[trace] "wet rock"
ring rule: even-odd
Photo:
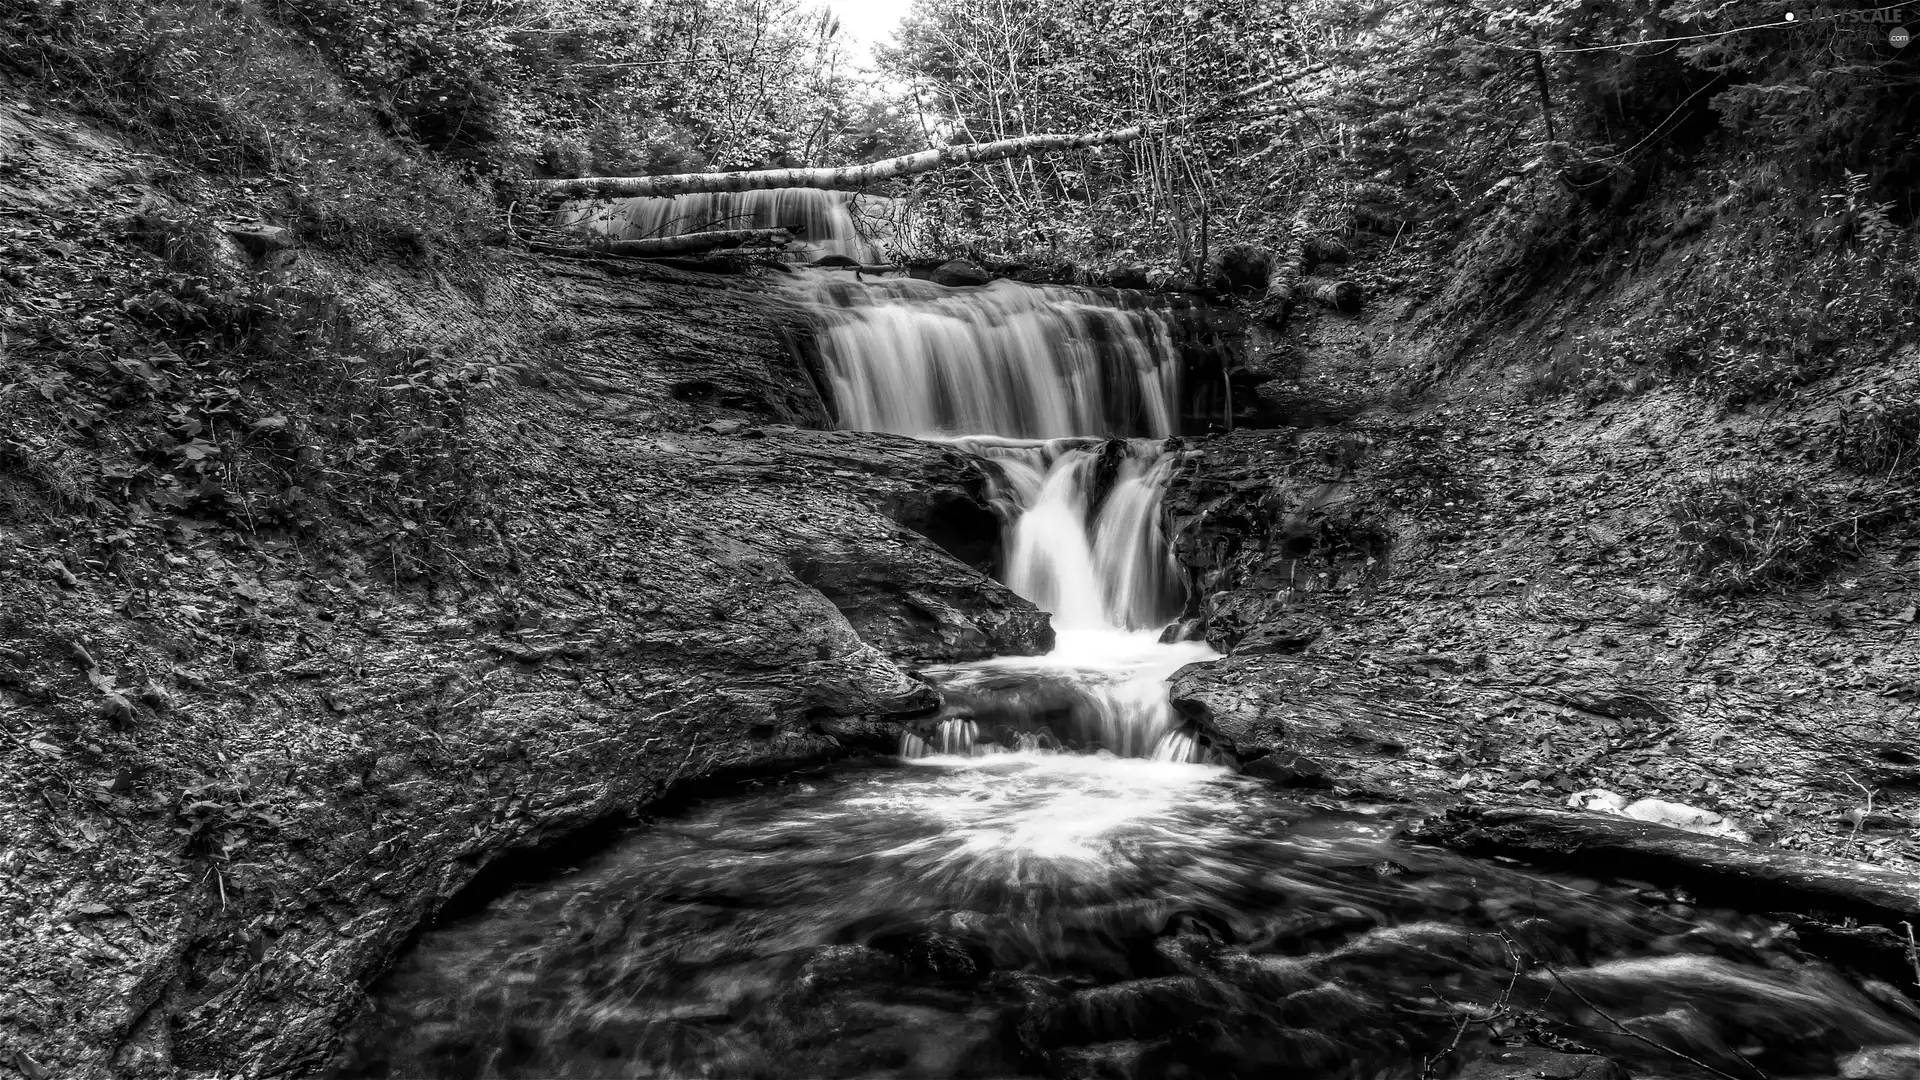
[[[1920,1080],[1920,1045],[1870,1047],[1849,1054],[1839,1062],[1838,1076],[1843,1080]]]
[[[1241,772],[1270,782],[1282,787],[1301,788],[1318,788],[1330,786],[1331,780],[1325,764],[1305,755],[1281,750],[1265,753],[1240,763]]]
[[[1300,957],[1227,953],[1215,958],[1215,972],[1226,982],[1262,996],[1277,999],[1318,985],[1321,977],[1315,973],[1313,961]]]
[[[954,259],[940,264],[931,271],[930,279],[937,284],[952,287],[965,287],[985,285],[991,281],[991,275],[984,269],[966,260]]]
[[[1056,1017],[1057,1037],[1073,1042],[1099,1042],[1125,1039],[1158,1037],[1208,1016],[1218,1004],[1218,993],[1202,980],[1187,976],[1171,976],[1136,980],[1079,991],[1063,1002]]]
[[[1114,288],[1144,290],[1151,286],[1151,273],[1148,267],[1137,265],[1116,268],[1107,275],[1105,284]]]
[[[909,971],[943,980],[970,979],[980,976],[983,965],[980,958],[975,957],[963,943],[952,937],[941,933],[930,932],[917,935],[908,943],[905,954],[905,965]]]
[[[1165,1042],[1148,1043],[1132,1040],[1118,1040],[1091,1045],[1060,1049],[1049,1055],[1058,1075],[1065,1080],[1133,1080],[1155,1074],[1149,1070],[1149,1058],[1166,1049]]]
[[[829,945],[816,950],[801,970],[796,985],[803,992],[812,992],[829,987],[862,982],[876,982],[896,977],[901,969],[899,959],[881,950],[859,945]]]
[[[1595,1055],[1567,1054],[1538,1047],[1499,1048],[1471,1062],[1458,1075],[1458,1080],[1631,1080],[1631,1073],[1611,1059]]]

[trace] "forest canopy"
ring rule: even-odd
[[[1301,211],[1342,227],[1374,228],[1414,243],[1460,244],[1468,222],[1506,216],[1526,235],[1556,233],[1576,217],[1629,211],[1663,173],[1712,153],[1772,156],[1785,184],[1812,197],[1846,195],[1904,222],[1915,213],[1914,49],[1898,46],[1866,5],[1823,5],[1796,12],[1751,0],[1420,0],[1416,2],[1200,0],[916,0],[895,34],[864,67],[831,12],[802,0],[233,0],[218,15],[205,4],[97,0],[11,0],[22,34],[9,55],[71,84],[84,105],[124,114],[228,167],[282,174],[340,172],[347,157],[315,152],[292,168],[285,131],[261,132],[276,112],[313,112],[325,102],[263,103],[267,61],[235,62],[265,45],[231,40],[241,16],[324,60],[386,129],[482,187],[519,178],[606,176],[852,164],[943,145],[1149,125],[1153,136],[1128,145],[951,170],[883,191],[910,195],[943,247],[1047,258],[1146,263],[1192,273],[1226,242],[1272,240]],[[317,200],[333,181],[324,174],[304,184]]]

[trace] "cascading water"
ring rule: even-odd
[[[855,282],[818,275],[805,286],[822,322],[817,344],[840,427],[934,438],[967,435],[1033,439],[1128,435],[1164,438],[1177,433],[1180,372],[1174,310],[1137,295],[1058,286],[1032,287],[1005,281],[965,291],[910,278]]]
[[[860,213],[853,196],[845,192],[800,188],[626,199],[604,204],[582,204],[563,213],[559,224],[615,239],[647,239],[714,230],[759,229],[799,227],[799,234],[789,253],[808,259],[836,255],[863,263],[883,262],[884,222],[876,215]]]
[[[816,280],[806,286],[823,323],[818,349],[841,426],[946,440],[979,456],[993,469],[993,505],[1004,523],[1004,582],[1052,616],[1059,645],[1046,658],[1014,657],[928,669],[923,674],[943,690],[946,708],[930,737],[907,735],[901,751],[909,757],[1058,748],[1147,757],[1170,732],[1171,718],[1162,683],[1179,666],[1215,655],[1202,643],[1160,643],[1161,632],[1180,612],[1179,576],[1160,523],[1160,503],[1176,460],[1159,441],[1177,433],[1181,366],[1172,308],[1136,294],[1003,283],[963,290],[910,279],[853,282]]]
[[[482,914],[432,931],[380,987],[334,1070],[345,1077],[1195,1077],[1330,1080],[1445,1077],[1522,1031],[1596,1046],[1646,1078],[1883,1076],[1874,1049],[1920,1045],[1920,1011],[1898,991],[1804,954],[1775,919],[1709,909],[1660,889],[1540,873],[1396,842],[1394,811],[1301,802],[1214,765],[1196,732],[1169,728],[1164,678],[1182,664],[1211,655],[1203,643],[1159,641],[1181,600],[1158,509],[1175,458],[1160,442],[1178,385],[1149,331],[1118,344],[1099,335],[1152,321],[1085,293],[888,286],[826,306],[828,363],[846,424],[946,439],[987,461],[1005,530],[1004,579],[1055,616],[1055,653],[930,669],[947,705],[904,749],[912,761],[843,765],[716,799],[633,834],[581,871],[503,896]],[[917,369],[935,340],[946,341],[949,378]],[[1037,371],[1026,383],[1010,374],[1021,357]],[[1591,1062],[1578,1076],[1617,1075]]]

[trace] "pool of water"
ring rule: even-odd
[[[839,766],[711,798],[631,834],[585,866],[497,898],[479,913],[431,930],[380,985],[334,1068],[339,1077],[1445,1077],[1499,1040],[1574,1040],[1627,1062],[1638,1076],[1835,1076],[1852,1050],[1920,1042],[1920,1019],[1903,997],[1806,956],[1768,919],[1703,908],[1649,887],[1555,875],[1398,842],[1393,811],[1309,804],[1211,766],[1089,755],[1013,753]]]

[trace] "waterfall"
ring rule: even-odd
[[[1176,433],[1180,384],[1180,356],[1174,335],[1176,311],[1136,293],[1058,286],[1026,286],[1006,281],[972,289],[952,289],[913,278],[858,282],[817,274],[806,285],[822,325],[817,339],[825,375],[841,427],[929,437],[979,435],[1042,439],[1097,435],[1168,437]]]
[[[990,498],[1006,526],[1004,580],[1013,590],[1053,615],[1056,631],[1157,631],[1178,616],[1182,598],[1177,567],[1164,535],[1158,510],[1176,458],[1152,440],[1057,440],[1035,443],[967,436],[954,442],[987,459],[995,470]]]
[[[797,244],[788,251],[806,260],[836,255],[864,263],[884,262],[883,243],[889,228],[879,215],[857,210],[853,193],[799,188],[623,199],[606,204],[581,204],[562,212],[561,226],[582,228],[599,235],[617,239],[639,239],[682,235],[710,230],[800,227]],[[869,198],[877,207],[891,200]]]
[[[1001,282],[962,290],[911,279],[855,280],[814,274],[799,285],[816,314],[820,363],[842,428],[886,431],[944,441],[982,458],[990,474],[990,501],[1003,522],[1003,581],[1053,617],[1057,647],[1045,657],[1008,657],[926,669],[922,674],[941,689],[945,706],[932,727],[902,739],[903,757],[1067,750],[1186,762],[1211,760],[1190,734],[1176,732],[1163,682],[1182,665],[1214,656],[1203,642],[1161,643],[1161,632],[1182,610],[1182,582],[1161,522],[1161,502],[1178,458],[1163,441],[1177,432],[1181,364],[1173,308],[1136,293]]]

